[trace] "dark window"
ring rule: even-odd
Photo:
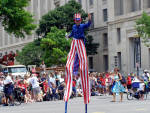
[[[121,41],[121,32],[120,28],[117,28],[117,33],[118,43],[122,42]]]
[[[148,8],[150,8],[150,0],[148,0],[147,7]]]
[[[89,0],[90,7],[92,4],[93,6],[93,0]]]
[[[89,57],[89,65],[90,69],[93,69],[93,57]]]
[[[91,29],[94,28],[94,13],[91,13],[91,22],[92,22],[90,27]]]
[[[114,56],[114,66],[117,67],[118,67],[118,57],[116,56]]]
[[[106,4],[107,2],[107,0],[102,0],[103,4]]]
[[[82,4],[82,0],[78,0],[79,3]]]
[[[141,67],[141,47],[140,38],[134,38],[134,66],[136,69],[137,65],[140,67]]]
[[[108,55],[105,55],[103,56],[104,60],[104,70],[107,71],[108,71]]]
[[[103,36],[103,42],[104,48],[108,48],[108,37],[107,33],[104,33]]]
[[[124,10],[122,9],[124,8],[123,5],[123,0],[114,0],[114,2],[115,14],[116,16],[121,15],[123,15]]]
[[[104,22],[106,22],[108,18],[107,11],[107,9],[103,9],[103,18]]]
[[[121,56],[121,52],[119,52],[117,53],[118,57],[118,67],[120,71],[122,68]]]
[[[141,10],[141,0],[131,0],[131,12],[132,12],[136,11]]]

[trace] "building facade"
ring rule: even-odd
[[[100,45],[98,49],[98,54],[97,54],[93,56],[88,56],[89,62],[89,69],[92,71],[96,71],[100,72],[109,71],[113,70],[114,67],[119,67],[121,71],[127,73],[132,72],[136,70],[137,66],[141,69],[149,69],[150,67],[150,49],[146,47],[145,47],[143,43],[139,43],[138,47],[134,46],[136,45],[135,34],[137,34],[135,28],[135,20],[140,17],[143,11],[150,12],[150,0],[75,0],[78,2],[82,5],[82,7],[87,13],[91,13],[92,17],[92,24],[89,31],[89,35],[92,35],[94,39],[94,42],[98,42]],[[33,41],[37,36],[34,34],[30,36],[26,36],[26,38],[22,39],[15,38],[13,35],[9,35],[4,31],[3,27],[0,27],[0,53],[4,55],[6,51],[7,53],[11,51],[21,50],[24,46],[26,44]],[[26,9],[29,11],[34,14],[34,18],[36,19],[36,23],[37,25],[41,17],[49,11],[64,4],[68,2],[70,0],[31,0],[30,6]]]
[[[143,11],[150,13],[150,1],[148,0],[110,0],[108,4],[108,10],[112,12],[109,12],[108,15],[108,35],[109,39],[108,43],[109,53],[109,70],[111,70],[116,66],[118,66],[124,73],[128,73],[137,71],[137,67],[138,68],[141,70],[150,68],[150,49],[145,46],[144,45],[141,41],[141,37],[137,37],[137,33],[135,29],[135,25],[136,25],[135,21],[140,17]]]

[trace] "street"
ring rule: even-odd
[[[109,102],[113,99],[112,98],[111,96],[99,96],[91,97],[91,101],[89,105],[88,106],[88,113],[150,113],[149,104],[150,106],[150,94],[148,98],[148,99],[143,101],[139,100],[130,100],[130,101],[126,99],[126,94],[124,94],[124,100],[121,104],[121,102],[119,102],[119,95],[117,98],[117,102]],[[19,106],[10,107],[6,107],[0,106],[0,113],[64,113],[64,105],[65,107],[64,101],[50,101],[48,102],[41,102],[35,103],[23,104]],[[69,100],[68,109],[68,113],[82,113],[86,112],[84,110],[83,98],[75,98]]]

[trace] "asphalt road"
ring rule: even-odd
[[[88,113],[150,113],[150,94],[148,100],[140,101],[142,100],[133,100],[129,101],[126,99],[126,95],[124,95],[124,100],[123,102],[119,102],[119,95],[117,98],[117,102],[109,102],[113,99],[112,98],[111,96],[101,96],[91,97],[91,101],[89,105],[88,106]],[[19,106],[12,106],[6,107],[0,106],[0,113],[64,113],[64,106],[65,106],[63,101],[50,101],[48,102],[41,102],[35,103],[23,104]],[[85,113],[84,109],[83,98],[73,98],[75,99],[71,99],[68,104],[68,113]]]

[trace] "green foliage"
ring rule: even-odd
[[[65,34],[65,33],[72,30],[72,27],[74,23],[73,19],[74,13],[80,12],[82,14],[83,22],[87,16],[87,14],[81,9],[81,5],[73,0],[72,0],[63,6],[57,8],[49,12],[45,15],[44,15],[40,21],[39,27],[36,32],[36,33],[44,38],[34,41],[33,46],[29,45],[27,45],[20,54],[20,62],[22,58],[24,62],[25,61],[29,61],[31,62],[25,64],[35,64],[33,57],[32,59],[26,59],[24,56],[28,55],[29,57],[30,58],[32,56],[36,56],[35,57],[40,55],[41,57],[36,58],[40,61],[43,60],[47,66],[58,65],[64,65],[66,62],[68,53],[70,49],[70,47],[71,39],[67,40],[66,41]],[[97,53],[96,51],[98,47],[99,46],[95,43],[92,43],[93,39],[92,36],[91,38],[87,38],[87,51],[88,55],[93,55]],[[32,53],[32,48],[36,48],[37,49],[35,55],[33,51]],[[25,51],[25,50],[29,52],[31,56],[29,56],[27,52],[22,52]],[[64,27],[66,27],[66,30],[64,30]],[[28,48],[26,47],[29,46]],[[41,52],[42,49],[42,54]],[[27,53],[25,54],[22,53]]]
[[[43,58],[47,66],[58,65],[63,65],[65,64],[67,59],[67,55],[70,49],[70,47],[71,39],[67,40],[66,41],[65,35],[66,31],[63,29],[59,29],[56,27],[52,27],[50,31],[46,36],[46,37],[41,40],[41,46],[45,51],[43,55]]]
[[[29,12],[25,10],[25,6],[26,8],[29,4],[29,0],[0,0],[0,21],[2,25],[3,25],[5,30],[9,33],[13,33],[16,37],[25,37],[25,34],[30,35],[32,30],[33,30],[37,27],[35,26],[37,25],[33,24],[34,20],[32,17],[33,17]]]
[[[93,38],[90,34],[89,36],[88,34],[86,43],[86,47],[87,57],[89,55],[93,55],[97,54],[97,50],[99,46],[99,43],[95,43],[93,42]]]
[[[37,46],[36,43],[38,41],[33,41],[35,42],[32,42],[26,45],[22,50],[23,51],[16,53],[19,55],[16,56],[16,60],[22,64],[27,65],[35,65],[39,66],[42,60],[41,61],[42,58],[41,57],[43,53],[42,48],[41,50],[40,46]]]
[[[142,17],[136,20],[136,29],[138,33],[138,35],[142,38],[142,42],[148,47],[150,47],[150,41],[149,43],[150,35],[150,16],[145,12],[143,12]]]
[[[74,24],[73,18],[74,14],[78,12],[82,14],[82,17],[83,23],[84,21],[87,16],[87,15],[83,9],[82,11],[81,5],[77,2],[74,0],[69,1],[67,4],[66,4],[63,6],[57,8],[51,11],[50,11],[45,15],[44,15],[40,21],[39,27],[36,32],[37,34],[42,36],[46,36],[47,33],[50,32],[50,28],[54,26],[55,26],[60,29],[66,28],[67,32],[71,30],[72,29],[72,25]]]

